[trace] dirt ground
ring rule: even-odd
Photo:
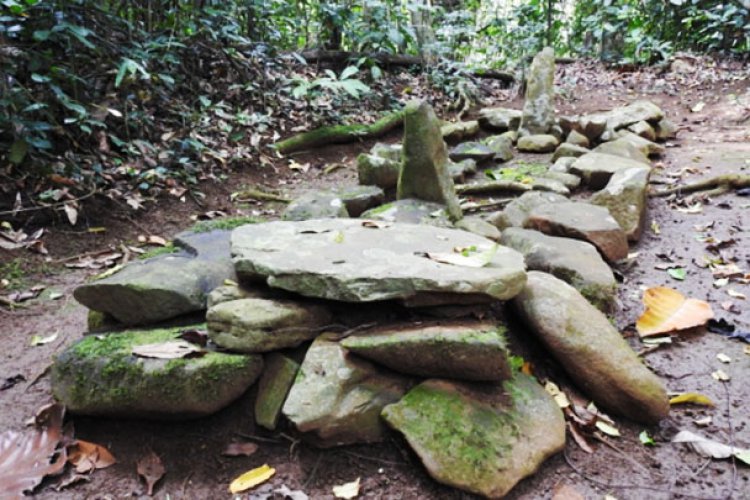
[[[716,314],[746,333],[750,330],[750,308],[741,294],[750,296],[750,285],[736,281],[716,289],[711,270],[705,267],[706,260],[718,256],[700,236],[729,242],[720,252],[746,272],[750,266],[750,199],[732,193],[708,199],[697,194],[693,201],[679,206],[667,198],[650,198],[648,229],[630,252],[637,253],[623,268],[615,323],[672,392],[700,392],[715,401],[716,407],[675,406],[660,427],[646,429],[657,442],[652,448],[642,445],[637,436],[645,427],[616,418],[622,437],[591,441],[595,453],[586,453],[569,438],[565,452],[546,461],[535,475],[521,482],[506,498],[518,499],[551,498],[563,484],[571,487],[586,498],[599,499],[608,494],[618,499],[750,498],[750,467],[733,461],[704,459],[683,445],[669,444],[669,439],[679,428],[698,432],[723,443],[750,449],[750,357],[742,342],[704,331],[673,337],[673,343],[653,350],[639,341],[633,325],[642,311],[641,298],[643,288],[664,285],[711,303]],[[400,437],[394,434],[383,444],[319,450],[299,440],[291,428],[272,433],[254,427],[252,416],[253,389],[215,416],[188,422],[155,422],[97,419],[72,416],[77,437],[107,446],[119,460],[115,466],[94,472],[86,482],[55,492],[56,479],[47,480],[36,492],[37,498],[125,498],[145,496],[145,489],[136,474],[136,461],[151,450],[162,459],[167,473],[154,492],[158,499],[228,498],[227,485],[238,474],[266,463],[278,470],[271,480],[244,498],[267,498],[263,494],[283,485],[316,498],[332,498],[331,487],[361,477],[361,497],[404,499],[468,499],[474,496],[434,483]],[[26,285],[42,283],[48,287],[41,297],[14,311],[0,308],[0,339],[3,345],[0,382],[20,374],[24,380],[0,392],[0,430],[22,430],[26,419],[51,398],[46,370],[52,358],[86,331],[86,312],[70,294],[92,271],[60,271],[64,258],[134,240],[141,233],[168,237],[192,224],[190,216],[214,210],[272,215],[280,206],[234,206],[228,196],[240,186],[262,184],[293,192],[305,186],[356,184],[356,170],[351,161],[373,143],[329,147],[293,157],[297,163],[311,165],[308,171],[290,170],[281,160],[273,167],[237,173],[225,183],[205,186],[206,202],[200,207],[192,200],[164,203],[136,217],[112,202],[98,202],[84,211],[81,230],[56,224],[45,238],[53,262],[34,261],[37,272],[23,277]],[[666,155],[659,160],[653,181],[675,179],[684,182],[728,172],[747,172],[750,167],[750,83],[744,81],[688,86],[670,85],[611,72],[594,81],[581,81],[569,67],[558,70],[560,113],[601,111],[642,97],[655,101],[680,128],[677,138],[669,142]],[[523,354],[531,360],[538,376],[551,378],[567,389],[572,389],[560,367],[526,340]],[[260,449],[251,457],[231,458],[220,455],[229,442],[255,440]],[[662,267],[683,264],[688,276],[682,282],[673,278]],[[57,334],[54,342],[31,348],[31,336]],[[725,383],[716,381],[710,374],[720,368],[732,377]],[[0,251],[0,263],[29,255]],[[513,327],[513,344],[528,337],[520,326]],[[521,108],[520,99],[486,104]],[[345,166],[325,175],[323,166],[339,162]],[[712,424],[701,428],[693,421],[711,415]],[[107,226],[107,233],[88,233],[86,227]],[[732,358],[726,365],[716,358],[720,352]],[[61,292],[62,298],[49,300],[49,292]],[[700,112],[691,111],[699,101],[706,104]],[[386,139],[398,140],[398,132]]]

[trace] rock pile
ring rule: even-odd
[[[672,129],[660,110],[651,103],[639,102],[601,114],[553,118],[550,51],[545,51],[534,60],[525,110],[486,109],[475,123],[442,125],[426,103],[407,106],[403,147],[378,145],[356,161],[362,187],[308,193],[291,204],[281,221],[243,225],[233,230],[180,234],[175,241],[176,252],[132,264],[112,276],[78,287],[74,296],[93,311],[130,328],[200,313],[197,326],[118,331],[83,338],[57,358],[52,369],[54,395],[74,414],[178,419],[202,416],[221,409],[257,382],[255,420],[266,429],[289,424],[320,447],[381,441],[392,430],[401,433],[436,481],[492,498],[501,497],[565,445],[565,422],[560,408],[534,379],[520,371],[521,360],[510,353],[506,336],[524,337],[505,316],[513,313],[571,376],[582,392],[608,411],[651,425],[667,415],[668,403],[664,385],[641,361],[604,315],[613,309],[616,283],[609,264],[627,256],[629,242],[638,241],[645,216],[649,166],[647,156],[661,152],[652,140]],[[512,159],[515,140],[523,151],[556,151],[554,166],[496,166]],[[460,200],[456,194],[517,194],[501,211],[463,216],[484,206],[482,199]],[[477,163],[491,166],[492,179],[454,186],[454,180],[471,176]],[[479,128],[498,134],[448,150],[442,137],[458,140],[477,134]],[[595,191],[587,201],[571,201],[566,195],[582,184]],[[397,200],[381,205],[395,190]]]

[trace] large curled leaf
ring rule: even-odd
[[[33,490],[46,476],[59,474],[65,466],[67,456],[64,448],[58,449],[62,434],[62,424],[64,413],[64,407],[56,404],[43,408],[36,417],[36,429],[28,433],[23,433],[8,431],[0,435],[0,498],[23,498],[24,492]]]
[[[636,327],[641,337],[662,334],[704,325],[715,316],[708,302],[687,298],[677,291],[666,287],[656,287],[647,289],[644,293],[643,299],[646,309],[642,316],[637,320]]]

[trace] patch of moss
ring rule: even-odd
[[[197,222],[190,230],[196,233],[202,233],[217,230],[231,230],[244,225],[264,222],[264,219],[252,216],[240,216],[236,217],[229,217]]]
[[[500,180],[527,183],[532,183],[535,177],[545,174],[548,169],[548,165],[539,163],[533,163],[519,162],[513,166],[492,170],[486,170],[485,175],[494,180]]]
[[[167,245],[163,246],[154,247],[148,250],[144,254],[139,255],[138,259],[143,260],[155,257],[161,255],[169,254],[178,252],[179,248],[175,247],[171,241]]]

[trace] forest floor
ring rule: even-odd
[[[585,498],[601,498],[608,494],[618,499],[749,498],[750,467],[735,461],[705,459],[681,444],[668,443],[676,429],[686,429],[741,448],[750,448],[750,350],[741,341],[705,331],[673,337],[672,343],[654,349],[641,344],[633,325],[643,310],[640,298],[645,287],[667,286],[710,303],[717,315],[743,332],[750,332],[750,287],[745,280],[718,287],[707,260],[720,256],[750,273],[750,199],[732,193],[710,198],[697,193],[690,200],[650,198],[648,230],[631,251],[637,253],[623,269],[615,322],[631,344],[665,382],[670,392],[698,392],[711,398],[716,406],[673,406],[670,416],[660,427],[647,429],[657,444],[645,447],[638,438],[644,427],[622,419],[615,421],[623,436],[590,440],[595,452],[587,453],[570,438],[564,453],[547,460],[536,474],[521,482],[507,498],[549,498],[570,488]],[[320,450],[299,441],[291,428],[269,433],[252,424],[252,390],[229,407],[208,418],[185,422],[126,421],[71,416],[77,438],[105,445],[118,459],[114,466],[94,472],[87,481],[55,492],[56,479],[48,479],[36,492],[38,498],[117,498],[145,496],[145,488],[136,473],[136,462],[151,450],[161,458],[167,473],[154,492],[157,498],[222,498],[230,481],[243,472],[268,462],[277,472],[268,484],[251,493],[249,498],[265,498],[269,491],[283,485],[316,498],[332,498],[331,487],[361,477],[361,497],[460,499],[474,496],[435,483],[401,439],[395,434],[383,444]],[[307,187],[356,184],[355,156],[371,147],[375,141],[308,151],[269,165],[232,174],[228,180],[204,186],[205,201],[164,201],[135,217],[130,210],[107,202],[90,202],[75,229],[61,223],[47,229],[44,240],[50,254],[44,259],[22,250],[0,250],[0,262],[9,286],[23,290],[42,284],[46,290],[14,311],[0,307],[0,337],[4,352],[0,366],[0,382],[7,381],[0,392],[0,430],[22,430],[27,419],[51,399],[47,370],[53,356],[81,337],[86,328],[86,310],[72,299],[73,289],[99,270],[64,268],[79,255],[117,249],[145,234],[168,238],[193,224],[195,217],[218,210],[231,215],[242,213],[274,218],[284,207],[273,203],[240,206],[229,199],[242,185],[274,187],[291,194]],[[657,161],[653,180],[688,182],[718,174],[750,171],[750,83],[745,77],[695,80],[694,75],[627,73],[563,66],[558,69],[558,113],[567,114],[601,111],[642,98],[653,100],[680,129],[676,139],[668,142],[666,154]],[[574,390],[559,368],[538,352],[523,352],[538,372],[549,376],[568,390]],[[233,458],[220,454],[231,441],[255,440],[260,448],[251,457]],[[507,91],[484,104],[521,108],[522,100]],[[669,265],[687,269],[685,280],[675,279],[665,270]],[[56,335],[53,341],[32,347],[31,337]],[[720,368],[731,378],[721,383],[710,376]],[[707,427],[699,427],[694,421],[708,415],[713,419]],[[383,140],[397,142],[401,132],[393,132]],[[338,162],[342,167],[326,173],[325,166]],[[106,232],[89,232],[86,227],[106,227]],[[732,359],[727,364],[716,358],[720,352]]]

